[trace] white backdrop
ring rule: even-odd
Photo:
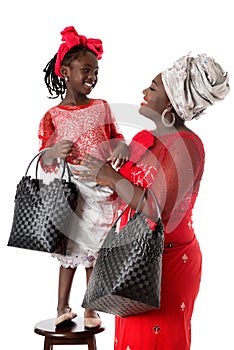
[[[34,324],[43,319],[56,317],[58,263],[47,254],[6,247],[11,226],[16,185],[24,173],[28,162],[38,149],[37,131],[40,119],[50,106],[57,104],[57,100],[48,100],[46,87],[43,81],[43,68],[56,52],[61,41],[60,31],[67,26],[73,25],[81,35],[103,39],[104,55],[100,63],[99,82],[91,96],[107,99],[120,114],[120,121],[128,138],[130,129],[123,123],[133,123],[141,127],[148,127],[148,122],[142,117],[131,119],[142,100],[142,91],[157,73],[171,65],[173,61],[190,51],[194,53],[206,53],[214,57],[229,72],[231,88],[234,70],[233,35],[233,13],[230,0],[224,0],[219,3],[210,0],[184,1],[127,1],[109,2],[105,1],[51,0],[44,1],[10,0],[1,4],[0,18],[1,34],[1,155],[1,218],[2,228],[0,246],[1,268],[0,281],[0,319],[1,341],[5,350],[21,349],[30,350],[43,349],[43,338],[33,333]],[[194,224],[203,254],[203,273],[200,293],[197,299],[192,324],[192,350],[206,350],[233,349],[234,286],[233,281],[233,193],[233,116],[231,108],[233,93],[232,89],[227,98],[209,109],[201,119],[188,124],[203,140],[206,152],[206,166],[201,188],[194,212]],[[84,268],[79,267],[76,273],[71,298],[71,306],[82,316],[80,305],[85,288]],[[98,350],[113,350],[114,316],[101,314],[107,330],[97,337]]]

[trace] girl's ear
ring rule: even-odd
[[[60,71],[61,74],[66,81],[66,78],[68,78],[68,67],[64,66],[61,66]]]

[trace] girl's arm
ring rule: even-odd
[[[63,140],[56,143],[56,131],[49,112],[47,112],[42,119],[39,126],[38,136],[40,141],[40,150],[47,148],[49,148],[43,155],[41,159],[41,165],[45,172],[54,172],[58,165],[57,158],[65,158],[70,150],[72,146],[72,142],[67,140]]]

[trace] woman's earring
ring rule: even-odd
[[[172,111],[171,115],[172,117],[172,121],[170,124],[167,120],[166,122],[167,118],[166,120],[165,115],[169,112],[171,112],[166,108],[163,112],[161,116],[162,124],[167,127],[172,127],[175,123],[175,115]]]
[[[67,84],[68,81],[68,77],[66,76],[65,75],[64,79]]]

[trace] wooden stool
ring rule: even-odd
[[[34,328],[34,332],[45,337],[44,340],[44,350],[52,350],[54,345],[81,345],[88,344],[88,350],[97,350],[95,334],[97,334],[104,331],[105,327],[89,328],[91,329],[84,328],[84,317],[77,317],[70,321],[65,322],[59,326],[55,327],[55,319],[50,319],[44,320],[36,324]]]

